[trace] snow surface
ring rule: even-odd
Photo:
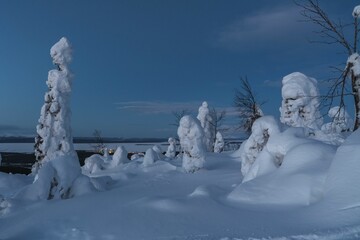
[[[36,201],[8,198],[32,182],[33,177],[0,173],[0,194],[6,197],[0,202],[0,239],[22,239],[85,240],[132,239],[181,239],[185,240],[212,239],[220,240],[259,239],[277,239],[281,240],[300,239],[358,239],[360,235],[360,211],[355,205],[356,199],[348,197],[346,204],[351,204],[352,208],[342,211],[336,210],[343,205],[339,198],[335,201],[326,201],[320,201],[309,206],[278,205],[274,207],[265,204],[247,203],[229,200],[227,196],[241,185],[240,163],[228,153],[208,153],[204,168],[193,174],[184,173],[179,160],[159,161],[148,167],[143,166],[143,159],[132,161],[115,169],[109,169],[89,175],[92,181],[97,181],[106,187],[101,191],[92,192],[73,198],[64,200]],[[299,149],[289,159],[294,160],[283,174],[293,172],[301,180],[307,179],[297,172],[298,161],[312,155],[310,151],[325,152],[329,149],[314,145],[311,150],[303,144],[303,150]],[[309,176],[318,171],[316,166],[322,168],[327,159],[313,159],[307,159],[306,163],[316,160],[316,164],[300,164],[301,170]],[[299,181],[290,180],[288,186],[294,193],[299,183],[300,190],[304,184]],[[360,137],[357,133],[355,142],[349,142],[349,148],[359,148]],[[278,192],[277,198],[291,198],[286,192]],[[263,196],[265,202],[267,197],[276,195],[270,191]],[[292,200],[297,201],[295,195]]]

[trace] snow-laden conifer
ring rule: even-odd
[[[37,199],[69,198],[78,195],[80,190],[83,193],[94,190],[89,178],[82,175],[78,157],[74,149],[70,123],[70,118],[71,114],[70,107],[70,102],[72,74],[69,69],[69,64],[71,60],[71,47],[67,39],[63,37],[51,48],[50,54],[57,69],[49,70],[47,84],[49,88],[45,95],[45,103],[41,109],[41,113],[37,127],[37,134],[35,146],[35,153],[37,161],[34,174],[36,174],[34,183],[20,193],[26,198]]]
[[[166,152],[165,156],[169,158],[174,158],[176,155],[176,140],[174,138],[170,137],[168,140],[169,145]]]
[[[41,112],[37,127],[37,136],[35,140],[35,150],[36,160],[42,162],[51,160],[59,156],[75,153],[72,140],[70,121],[71,114],[70,107],[70,102],[72,79],[72,75],[69,69],[69,64],[71,60],[71,47],[67,39],[63,37],[50,49],[50,54],[57,69],[50,70],[48,74],[48,79],[46,83],[48,87],[48,90],[45,95],[44,100],[45,102],[41,109]]]
[[[210,152],[213,151],[215,135],[214,125],[212,117],[211,117],[207,102],[205,100],[200,107],[199,107],[197,119],[201,122],[201,126],[204,130],[204,140],[206,148],[206,150]]]
[[[219,132],[216,133],[216,138],[214,146],[214,151],[215,153],[219,153],[222,152],[225,144],[222,134]]]
[[[186,172],[194,172],[202,168],[204,164],[205,160],[205,152],[204,135],[204,131],[198,119],[194,119],[192,116],[187,115],[181,118],[179,127],[177,131],[180,141],[181,146],[183,151],[183,162],[182,166]]]
[[[303,74],[298,72],[294,72],[284,77],[282,81],[282,104],[280,108],[281,117],[280,118],[281,122],[290,126],[295,127],[304,127],[310,129],[319,129],[322,124],[323,119],[319,111],[319,92],[317,86],[317,82],[315,78],[310,78]]]

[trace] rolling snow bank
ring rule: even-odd
[[[360,193],[359,189],[360,177],[360,131],[358,130],[349,136],[341,146],[337,150],[332,163],[330,167],[328,176],[326,181],[325,188],[325,201],[333,203],[331,205],[341,209],[356,208],[360,208]]]
[[[254,161],[245,173],[243,181],[238,187],[227,196],[229,200],[250,204],[279,205],[285,206],[294,205],[308,205],[320,199],[323,193],[324,185],[328,170],[336,150],[335,146],[330,145],[306,137],[304,128],[289,128],[283,132],[275,132],[268,137],[268,141],[256,155]],[[267,118],[260,118],[255,127],[258,125],[262,132],[273,127],[273,124],[269,125],[260,124]],[[240,149],[235,155],[240,156],[242,161],[246,160],[244,152],[246,144],[248,143],[244,142]],[[255,146],[260,146],[255,144],[251,149]],[[269,123],[269,121],[264,122]]]
[[[81,174],[81,170],[78,158],[76,154],[71,154],[59,156],[58,157],[44,163],[36,175],[33,183],[25,187],[17,194],[15,198],[20,199],[38,200],[51,199],[57,199],[61,198],[64,199],[82,195],[91,192],[95,191],[95,187],[93,186],[89,177]]]

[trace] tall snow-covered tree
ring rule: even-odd
[[[215,137],[214,124],[213,119],[211,115],[208,106],[208,104],[205,100],[199,108],[197,118],[200,122],[201,126],[204,130],[204,140],[206,148],[206,150],[210,152],[213,151],[214,141]]]
[[[71,48],[67,38],[62,38],[50,49],[50,54],[57,69],[49,70],[47,84],[49,88],[45,95],[45,102],[42,108],[37,129],[37,134],[35,148],[36,157],[38,161],[35,182],[21,192],[25,198],[36,199],[66,199],[95,189],[89,178],[81,174],[81,170],[77,154],[74,149],[73,144],[70,123],[70,106],[71,84],[72,76],[68,66],[71,60]]]
[[[45,102],[41,110],[41,112],[37,127],[37,136],[35,140],[35,153],[37,161],[48,161],[58,156],[74,152],[70,122],[71,111],[70,110],[70,102],[72,74],[69,69],[69,64],[71,61],[71,46],[66,38],[62,38],[50,49],[50,54],[57,69],[49,70],[47,83],[48,89],[44,98]]]

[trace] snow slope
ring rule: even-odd
[[[117,239],[203,239],[234,240],[245,239],[260,240],[275,239],[279,240],[296,239],[360,239],[360,208],[356,206],[359,196],[356,183],[348,188],[349,181],[358,183],[360,179],[357,168],[356,157],[360,144],[360,133],[355,133],[336,151],[334,161],[328,159],[329,155],[333,156],[334,152],[333,147],[311,144],[304,144],[293,151],[292,155],[285,156],[284,163],[289,159],[306,160],[303,165],[299,162],[287,163],[288,167],[276,174],[284,181],[291,171],[305,175],[298,174],[299,180],[312,179],[316,176],[320,176],[326,193],[308,204],[300,204],[286,192],[276,192],[293,204],[279,204],[270,201],[265,205],[266,199],[271,199],[275,193],[261,191],[265,186],[253,184],[265,177],[264,175],[246,183],[252,183],[254,192],[260,192],[253,201],[232,201],[227,197],[241,186],[242,179],[240,170],[241,162],[230,153],[207,153],[204,168],[193,174],[185,173],[181,167],[182,163],[179,159],[170,159],[158,160],[147,166],[142,165],[142,158],[90,175],[94,181],[103,186],[103,190],[65,200],[33,201],[7,198],[32,181],[31,176],[0,174],[0,195],[4,196],[0,203],[0,239],[71,239],[98,239],[102,240]],[[297,188],[308,184],[295,181],[289,181],[284,184],[290,192]],[[349,159],[348,165],[343,165],[337,172],[339,160]],[[324,158],[303,158],[315,155],[320,152]],[[293,171],[295,166],[299,166],[300,170]],[[323,173],[330,169],[328,177]],[[354,166],[356,171],[352,174]]]

